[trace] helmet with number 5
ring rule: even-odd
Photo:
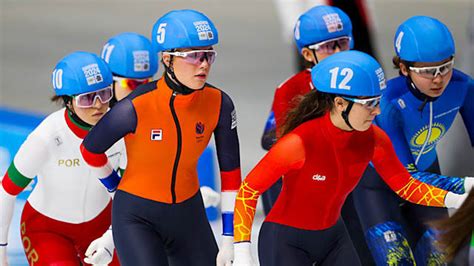
[[[379,63],[374,58],[364,52],[354,51],[344,51],[330,56],[312,68],[311,75],[313,84],[318,91],[333,94],[360,97],[373,97],[381,95],[386,86],[384,72]]]
[[[177,10],[171,11],[162,16],[154,25],[152,32],[152,43],[157,53],[158,52],[167,51],[175,49],[196,47],[211,46],[218,43],[218,33],[212,21],[204,14],[194,10]]]

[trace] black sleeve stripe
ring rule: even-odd
[[[137,97],[144,94],[156,89],[157,84],[158,80],[157,80],[139,86],[129,94],[126,98],[132,100]]]

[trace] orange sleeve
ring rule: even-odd
[[[305,159],[305,153],[302,139],[299,135],[290,133],[279,140],[261,160],[247,176],[241,185],[237,195],[234,214],[234,242],[250,241],[252,224],[255,214],[258,197],[282,176],[291,170],[297,169],[303,166]]]
[[[375,148],[372,162],[375,168],[382,178],[390,187],[394,191],[401,197],[406,200],[416,204],[428,206],[443,207],[444,205],[444,199],[447,193],[447,191],[422,182],[412,177],[408,171],[403,166],[396,155],[395,151],[391,142],[387,135],[379,127],[374,127],[375,137]]]

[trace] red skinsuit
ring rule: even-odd
[[[284,176],[281,194],[266,219],[267,222],[272,222],[306,230],[321,230],[329,228],[335,224],[340,215],[341,208],[347,196],[356,186],[370,161],[387,184],[400,196],[408,201],[423,205],[434,206],[444,206],[444,198],[447,192],[432,186],[422,183],[411,177],[397,158],[392,145],[386,134],[374,124],[366,131],[344,131],[333,126],[328,113],[322,117],[307,121],[279,140],[266,155],[249,174],[242,184],[237,197],[234,216],[235,236],[235,242],[250,241],[250,230],[255,212],[258,196],[267,189],[282,176]]]

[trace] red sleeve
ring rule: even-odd
[[[300,96],[303,96],[306,92],[301,91],[295,86],[293,82],[289,83],[285,82],[275,91],[274,101],[273,102],[272,109],[274,113],[276,125],[276,134],[277,138],[280,137],[280,131],[285,121],[289,111],[298,105],[298,103],[301,99]]]
[[[283,175],[289,171],[303,167],[305,159],[305,153],[302,139],[299,135],[290,133],[279,140],[270,150],[248,175],[243,182],[239,190],[236,201],[234,215],[234,238],[235,242],[250,241],[251,228],[259,195],[265,191]]]
[[[276,89],[272,106],[272,109],[274,113],[276,126],[276,136],[278,137],[280,136],[279,132],[281,128],[283,125],[288,109],[288,101],[286,97],[284,88],[280,87]]]
[[[422,182],[412,177],[408,171],[403,166],[396,155],[395,151],[391,142],[386,133],[376,126],[374,126],[375,147],[372,162],[375,168],[382,178],[389,186],[394,191],[401,197],[406,200],[419,205],[442,207],[444,206],[444,199],[448,191],[446,191]]]

